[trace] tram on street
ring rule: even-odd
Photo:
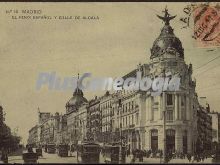
[[[66,144],[59,144],[57,150],[58,148],[57,152],[58,156],[63,157],[68,157],[68,152],[69,146]]]
[[[115,164],[121,163],[125,163],[126,157],[126,147],[124,146],[112,144],[108,145],[104,145],[103,148],[104,161],[107,163],[117,163]]]
[[[37,163],[38,157],[37,153],[35,152],[33,152],[33,148],[29,147],[28,150],[28,151],[23,152],[22,156],[24,163]]]
[[[78,144],[77,147],[77,159],[78,163],[84,163],[95,164],[99,163],[100,155],[100,153],[101,149],[99,144],[90,142],[83,142],[85,143]]]

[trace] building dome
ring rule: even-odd
[[[74,92],[72,97],[71,98],[66,104],[66,109],[67,113],[77,110],[81,105],[88,102],[86,98],[85,98],[82,90],[77,87]]]
[[[73,97],[68,101],[66,105],[69,106],[79,106],[83,103],[88,102],[86,98],[84,98],[82,90],[81,90],[78,88],[77,87],[73,94]]]
[[[170,20],[174,18],[175,18],[175,16],[169,17],[169,15],[168,10],[165,10],[165,17],[157,16],[165,22],[165,24],[161,31],[161,32],[158,38],[154,41],[153,46],[151,50],[151,59],[156,57],[160,57],[162,55],[166,52],[170,53],[171,54],[179,54],[180,59],[181,58],[184,58],[184,49],[183,49],[181,41],[177,38],[173,32],[173,30],[169,23]]]

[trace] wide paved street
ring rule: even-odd
[[[43,157],[39,157],[38,162],[39,163],[77,163],[76,155],[71,156],[67,157],[60,157],[56,154],[50,154],[43,152]],[[13,156],[9,157],[9,163],[24,163],[22,157],[23,156]]]
[[[39,157],[38,162],[39,163],[77,163],[76,152],[73,153],[72,156],[66,157],[60,157],[56,154],[50,154],[43,152],[43,157]],[[24,163],[21,155],[19,156],[10,156],[9,159],[9,163]],[[143,162],[139,162],[137,159],[135,163],[160,163],[160,159],[156,158],[144,158],[144,160]],[[174,159],[169,162],[170,163],[188,163],[190,162],[186,159]],[[203,162],[199,162],[200,163],[212,163],[212,159],[210,157]],[[126,163],[131,163],[132,156],[130,156],[126,158]],[[103,159],[102,154],[100,154],[100,163],[104,163],[104,157]],[[196,164],[197,162],[193,162]]]

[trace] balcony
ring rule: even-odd
[[[134,128],[135,126],[135,124],[131,124],[130,126],[129,124],[129,128]]]

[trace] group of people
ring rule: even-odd
[[[209,157],[209,154],[204,152],[205,153],[197,153],[193,154],[187,153],[187,154],[175,152],[173,153],[171,152],[167,154],[167,161],[171,161],[169,160],[177,158],[180,159],[188,159],[188,161],[193,163],[194,162],[205,162],[203,161]]]
[[[137,149],[133,149],[132,151],[133,159],[132,157],[132,162],[135,162],[137,158],[138,160],[139,158],[139,162],[143,162],[144,155],[145,157],[146,155],[146,151],[145,150]],[[130,153],[131,152],[127,152],[127,157]]]
[[[149,158],[149,157],[154,158],[158,158],[162,157],[163,152],[161,151],[163,150],[158,150],[153,152],[152,150],[144,150],[138,149],[134,149],[133,148],[132,153],[133,157],[132,160],[134,163],[137,158],[138,158],[140,162],[143,162],[143,159],[144,157]],[[131,154],[129,153],[131,152],[127,151],[127,156]]]
[[[201,154],[197,154],[193,155],[187,154],[187,158],[189,161],[189,162],[193,161],[191,162],[196,162],[194,161],[199,162],[204,162],[204,160],[208,158],[208,155],[203,153]]]
[[[188,161],[193,163],[194,162],[205,162],[203,161],[209,157],[210,156],[206,153],[192,154],[187,153],[187,154],[180,152],[176,152],[177,151],[173,152],[167,152],[166,155],[165,161],[168,162],[173,159],[188,159]],[[163,156],[163,151],[161,150],[154,151],[150,150],[146,150],[134,149],[132,151],[133,159],[132,157],[132,162],[135,162],[137,159],[139,162],[143,162],[143,159],[144,157],[149,158],[162,158]],[[131,155],[130,154],[130,151],[127,151],[127,156]]]

